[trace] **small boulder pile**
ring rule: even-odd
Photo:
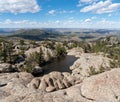
[[[30,83],[28,86],[28,87],[41,90],[41,91],[52,92],[52,91],[64,89],[69,87],[79,82],[76,80],[76,77],[72,76],[68,73],[67,72],[63,73],[59,72],[51,72],[50,74],[46,75],[45,75],[42,77],[34,78]]]
[[[17,68],[14,66],[8,63],[1,63],[0,66],[0,73],[4,73],[15,72],[17,71]]]

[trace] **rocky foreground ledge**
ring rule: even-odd
[[[21,73],[10,73],[12,74],[6,73],[1,73],[0,76],[0,102],[120,102],[120,68],[116,68],[111,70],[100,74],[89,77],[88,77],[81,79],[74,79],[75,77],[70,75],[67,73],[65,73],[53,72],[43,77],[34,78],[31,74],[23,72]],[[53,89],[54,92],[48,92],[52,89]],[[58,90],[56,91],[54,91],[54,90]],[[68,80],[71,79],[73,80]]]

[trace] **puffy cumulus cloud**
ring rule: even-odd
[[[114,12],[120,8],[120,3],[112,3],[111,0],[108,0],[104,1],[100,1],[96,3],[97,2],[92,3],[92,4],[81,9],[80,12],[93,12],[99,14],[107,13]]]
[[[62,10],[57,13],[64,14],[66,14],[69,13],[67,14],[71,13],[69,14],[74,13],[77,11],[73,10],[71,10],[65,11],[67,10]]]
[[[93,20],[97,18],[98,17],[94,16],[90,18]]]
[[[55,14],[56,11],[55,10],[51,10],[47,12],[49,13],[48,14],[52,15]]]
[[[47,14],[52,15],[57,14],[55,15],[60,14],[71,14],[77,12],[74,10],[66,10],[62,9],[64,10],[58,9],[57,10],[51,9],[53,10],[49,10]]]
[[[96,16],[91,16],[93,17],[88,18],[83,21],[83,23],[93,23],[93,22],[96,18]]]
[[[40,11],[41,7],[38,5],[36,0],[0,0],[0,12],[5,13],[3,12],[8,12],[16,14],[19,13],[24,13],[29,12],[34,13]]]
[[[84,22],[87,23],[92,21],[92,20],[88,18],[89,19],[85,19]]]
[[[85,4],[83,3],[88,4],[98,1],[99,0],[79,0],[79,3],[78,1],[77,7],[83,6]]]
[[[96,0],[81,0],[78,2],[88,3],[92,3],[90,2],[98,1]]]

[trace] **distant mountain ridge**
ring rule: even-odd
[[[36,29],[18,29],[20,28],[13,29],[7,28],[5,29],[0,29],[0,32],[1,36],[5,36],[9,38],[11,38],[15,37],[20,38],[31,40],[39,40],[50,39],[54,39],[58,40],[57,38],[59,38],[59,40],[65,39],[72,40],[77,40],[75,39],[81,40],[79,39],[84,40],[91,39],[89,40],[97,39],[101,37],[109,36],[112,35],[116,35],[120,36],[120,30],[115,30],[99,29],[88,29],[72,28],[52,28]],[[70,39],[71,38],[73,39]]]
[[[49,38],[56,38],[59,34],[60,33],[45,31],[47,30],[35,29],[26,29],[28,30],[24,29],[19,29],[21,30],[18,30],[13,34],[6,37],[18,37],[31,40],[41,40]]]

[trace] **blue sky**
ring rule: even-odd
[[[118,28],[119,30],[120,26],[120,0],[0,0],[0,28]]]

